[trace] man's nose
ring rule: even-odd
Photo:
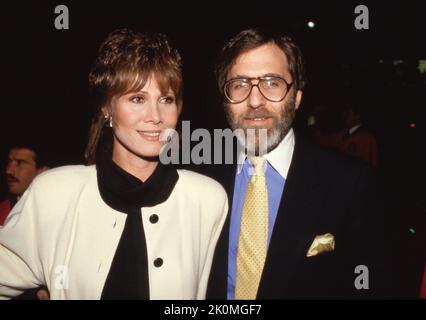
[[[251,92],[248,98],[248,106],[251,108],[256,109],[262,106],[264,106],[266,100],[261,93],[259,88],[258,85],[253,85]]]
[[[6,175],[10,175],[14,176],[15,171],[16,169],[16,165],[12,164],[14,163],[9,163],[6,167]]]

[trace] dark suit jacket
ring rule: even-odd
[[[303,141],[296,136],[295,148],[271,239],[257,296],[258,299],[362,298],[383,297],[386,290],[387,267],[384,255],[383,223],[381,221],[380,201],[371,170],[367,165],[334,153],[330,153]],[[207,299],[226,299],[228,258],[229,214],[216,249],[207,294]],[[306,254],[315,236],[331,232],[335,238],[335,251],[308,258]],[[214,177],[222,182],[227,190],[231,205],[234,185],[236,165],[232,166],[216,166]],[[357,276],[354,269],[359,265],[368,266],[369,276],[368,290],[356,290],[354,283]]]

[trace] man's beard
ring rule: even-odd
[[[236,118],[232,113],[232,106],[226,106],[225,109],[228,122],[233,130],[239,129],[243,129],[244,133],[244,138],[237,134],[238,141],[245,147],[248,154],[255,155],[264,155],[265,152],[268,153],[275,149],[285,137],[291,128],[295,116],[296,110],[295,95],[292,95],[281,110],[280,119],[275,115],[263,108],[250,110]],[[244,126],[244,118],[264,118],[266,117],[270,117],[274,120],[272,126],[265,128],[254,127],[248,126]],[[250,135],[248,133],[248,129],[255,130],[255,139],[250,139]],[[267,129],[267,134],[266,139],[262,139],[262,134],[258,132]],[[266,148],[262,143],[266,142]]]

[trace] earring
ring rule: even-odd
[[[112,116],[110,116],[107,114],[105,114],[104,116],[105,122],[105,126],[107,127],[111,127],[112,129]]]

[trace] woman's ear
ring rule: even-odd
[[[112,115],[111,111],[109,107],[104,106],[102,107],[101,108],[102,116],[104,120],[104,124],[109,127],[113,127],[113,124]]]
[[[104,106],[102,108],[101,106],[101,111],[104,117],[104,118],[108,118],[110,115],[110,111],[108,107]]]

